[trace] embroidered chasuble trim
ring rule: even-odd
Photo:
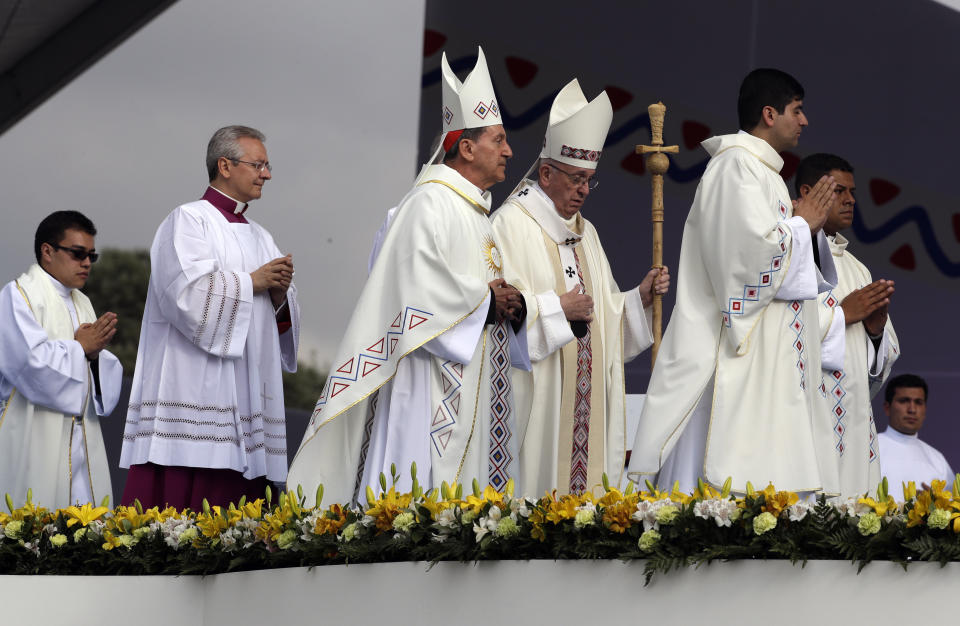
[[[485,215],[489,215],[490,211],[477,202],[464,192],[451,184],[445,181],[437,179],[430,179],[432,180],[423,181],[419,186],[430,183],[436,183],[447,187],[452,190],[473,206],[484,213]]]
[[[354,501],[358,501],[362,482],[362,478],[365,471],[365,466],[368,454],[376,410],[379,403],[379,393],[376,393],[371,400],[369,405],[364,427],[364,434],[361,447],[353,496]]]
[[[80,425],[82,433],[84,450],[86,461],[86,472],[89,483],[91,499],[94,504],[98,501],[94,489],[94,482],[92,478],[90,456],[87,442],[87,438],[85,426],[86,420],[81,420]],[[71,491],[72,489],[72,482],[71,484]]]
[[[839,456],[843,457],[845,450],[844,436],[846,431],[846,427],[844,421],[847,411],[843,404],[843,400],[847,393],[842,384],[845,377],[844,371],[834,370],[829,374],[835,382],[830,394],[835,399],[835,403],[832,409],[835,421],[833,431],[837,438],[835,449],[837,450]],[[874,456],[871,449],[870,460],[872,461]]]
[[[396,374],[396,367],[393,373],[374,389],[365,394],[318,425],[312,435],[302,443],[298,452],[304,449],[309,442],[315,437],[321,428],[369,397],[371,394],[375,393],[394,378]],[[487,299],[487,294],[484,294],[484,298],[467,313],[447,327],[439,331],[405,353],[397,358],[397,368],[402,360],[408,355],[425,344],[446,332],[473,314],[483,303]],[[314,409],[314,417],[319,411]],[[295,462],[298,455],[295,455],[294,460]]]
[[[486,358],[486,346],[487,332],[484,328],[481,352],[481,360],[480,371],[478,379],[476,397],[475,396],[473,417],[470,432],[454,479],[454,483],[459,483],[462,470],[466,457],[469,452],[475,430],[478,404],[481,386],[483,379],[483,375]]]
[[[17,391],[17,388],[12,388],[10,395],[7,400],[3,408],[3,412],[0,415],[0,429],[2,429],[6,414],[15,395]]]

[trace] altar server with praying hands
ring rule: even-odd
[[[820,329],[817,295],[836,286],[836,270],[822,228],[833,199],[835,181],[824,175],[794,207],[780,172],[784,161],[778,153],[795,147],[807,120],[803,110],[803,88],[793,77],[776,69],[757,69],[743,79],[738,102],[740,133],[709,138],[702,144],[711,156],[684,226],[677,282],[677,300],[652,374],[630,462],[629,476],[640,483],[649,478],[667,489],[676,481],[689,494],[700,477],[718,487],[730,476],[736,489],[742,490],[747,481],[793,491],[837,493],[838,480],[832,428],[821,383],[821,368],[842,366],[843,328]]]
[[[425,488],[439,487],[442,481],[490,484],[502,490],[516,473],[517,438],[510,383],[510,364],[529,367],[525,342],[523,298],[503,280],[501,249],[489,220],[491,185],[504,180],[506,161],[512,156],[482,50],[474,68],[462,84],[442,57],[443,163],[426,166],[414,187],[398,205],[342,341],[288,479],[290,490],[300,485],[310,493],[322,482],[329,502],[365,501],[366,486],[380,492],[379,474],[390,475],[394,463],[400,478],[397,489],[411,488],[410,463],[417,463],[419,484]]]
[[[151,249],[151,273],[122,450],[121,466],[130,468],[123,499],[127,505],[137,498],[145,506],[200,507],[205,497],[213,506],[262,496],[269,481],[283,483],[287,472],[285,417],[281,371],[296,371],[299,321],[292,257],[280,252],[268,231],[246,217],[250,202],[261,197],[263,185],[272,177],[263,134],[246,126],[229,126],[217,130],[207,146],[206,165],[210,183],[201,199],[178,207],[160,224]]]
[[[0,479],[0,494],[9,494],[18,507],[27,500],[27,491],[32,489],[32,502],[54,509],[103,500],[103,496],[112,496],[111,480],[99,420],[112,412],[120,396],[122,368],[117,358],[105,349],[116,333],[117,316],[109,311],[98,318],[88,298],[81,291],[98,256],[95,250],[96,228],[88,218],[77,211],[58,211],[44,218],[35,233],[34,250],[37,263],[0,291]]]
[[[626,442],[624,364],[653,344],[648,308],[655,292],[663,295],[669,287],[668,268],[649,270],[639,286],[621,293],[594,226],[582,216],[582,206],[599,181],[597,168],[613,113],[606,91],[588,103],[576,79],[565,86],[553,101],[542,152],[534,165],[535,175],[522,181],[493,217],[494,230],[503,247],[506,278],[520,289],[530,306],[526,322],[533,372],[514,371],[513,378],[521,442],[518,487],[533,497],[555,489],[563,493],[581,493],[600,484],[605,472],[613,484],[620,483],[630,442]]]
[[[831,176],[837,182],[830,210],[823,228],[837,269],[838,283],[834,289],[820,294],[821,329],[828,329],[836,324],[845,329],[845,350],[841,368],[823,370],[824,388],[828,398],[827,407],[834,434],[833,454],[837,457],[841,494],[851,496],[874,491],[881,479],[879,448],[871,401],[882,386],[899,354],[899,343],[888,315],[888,307],[894,291],[893,281],[883,279],[873,280],[870,272],[848,249],[849,242],[839,231],[851,227],[856,203],[853,167],[845,160],[835,155],[821,153],[807,156],[799,164],[795,181],[798,198],[806,197],[823,174]]]

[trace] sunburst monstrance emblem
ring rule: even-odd
[[[484,253],[488,267],[498,276],[502,275],[502,258],[495,242],[491,237],[487,236],[484,238],[483,247]]]

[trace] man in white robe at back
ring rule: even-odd
[[[917,489],[930,487],[934,480],[946,481],[946,489],[951,490],[955,475],[949,463],[941,452],[929,444],[919,439],[919,432],[925,424],[928,395],[928,387],[924,378],[911,374],[903,374],[890,379],[885,390],[883,409],[889,420],[887,429],[878,434],[881,474],[888,479],[888,491],[899,503],[904,500],[903,485],[912,481]]]
[[[10,494],[16,506],[24,503],[31,489],[33,502],[52,509],[99,501],[113,493],[99,419],[112,412],[120,396],[123,369],[116,357],[105,349],[116,332],[117,316],[110,311],[97,318],[88,298],[81,291],[98,256],[94,248],[96,229],[90,219],[75,211],[58,211],[45,218],[37,228],[34,245],[37,263],[0,291],[0,414],[0,493]]]
[[[702,144],[711,156],[684,227],[677,283],[677,298],[652,375],[629,466],[629,476],[637,482],[654,478],[667,489],[676,481],[684,492],[693,491],[699,477],[718,487],[730,476],[736,489],[743,490],[747,481],[793,491],[836,493],[838,480],[832,449],[832,432],[820,387],[821,355],[825,363],[839,361],[843,340],[842,328],[832,329],[822,348],[817,306],[818,294],[836,285],[836,274],[825,238],[820,234],[836,183],[824,176],[795,208],[780,173],[783,161],[778,152],[795,147],[807,120],[802,108],[803,88],[794,78],[779,70],[761,69],[751,72],[742,82],[737,106],[741,133],[710,138]],[[819,247],[820,269],[815,262],[813,242]]]
[[[820,295],[818,308],[822,330],[833,327],[835,317],[840,318],[845,329],[845,351],[841,368],[824,370],[822,391],[826,392],[834,436],[833,454],[837,457],[841,494],[845,496],[861,495],[875,490],[881,478],[878,443],[871,400],[880,389],[900,354],[898,340],[888,316],[888,308],[894,289],[893,281],[883,279],[873,280],[870,272],[848,249],[849,242],[839,231],[851,227],[856,204],[853,168],[847,161],[835,155],[820,153],[803,158],[798,167],[795,183],[798,198],[806,196],[823,175],[830,175],[836,182],[834,199],[823,228],[838,273],[838,285],[831,290]]]
[[[296,372],[299,318],[291,255],[283,255],[265,229],[245,216],[251,201],[261,197],[262,187],[272,176],[262,133],[246,126],[227,126],[215,132],[207,147],[206,163],[210,185],[201,199],[178,207],[160,224],[151,249],[151,272],[121,457],[121,466],[130,468],[123,498],[125,504],[137,499],[144,505],[199,509],[203,500],[219,505],[262,496],[268,482],[284,483],[287,471],[286,425],[281,371]]]
[[[624,365],[653,343],[646,307],[652,302],[653,292],[665,293],[669,285],[668,269],[650,270],[639,286],[621,293],[594,226],[581,215],[582,205],[598,181],[596,170],[614,111],[605,91],[588,104],[576,78],[562,89],[553,102],[544,145],[531,180],[525,177],[493,217],[494,230],[503,247],[506,279],[520,289],[531,308],[527,317],[528,344],[533,365],[532,373],[515,370],[513,378],[521,437],[518,488],[533,497],[555,489],[563,493],[581,493],[600,485],[604,472],[613,484],[620,484],[630,443],[626,441]]]
[[[379,492],[379,474],[389,475],[394,464],[399,473],[398,490],[411,488],[410,464],[417,463],[419,484],[427,488],[474,479],[502,490],[515,474],[516,440],[509,371],[512,364],[529,367],[522,321],[524,313],[521,295],[503,280],[501,253],[489,220],[490,186],[504,179],[506,160],[512,156],[500,118],[500,112],[481,49],[475,68],[461,84],[443,56],[443,163],[424,168],[416,184],[397,207],[343,339],[303,441],[291,467],[288,488],[302,487],[311,493],[322,483],[329,502],[364,501],[366,488]]]

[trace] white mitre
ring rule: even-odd
[[[580,87],[578,80],[574,79],[559,92],[552,105],[545,137],[541,158],[549,158],[572,166],[596,170],[608,131],[612,121],[613,110],[608,96],[604,90],[589,104]]]
[[[482,48],[478,48],[478,57],[475,65],[462,84],[450,67],[444,51],[441,64],[442,76],[442,129],[446,132],[497,125],[502,123],[499,106],[497,102]]]

